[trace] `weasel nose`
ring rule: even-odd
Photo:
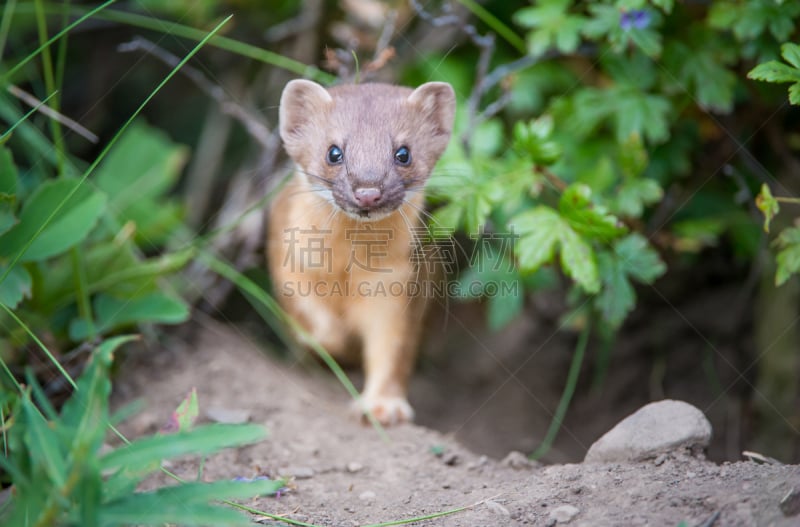
[[[382,196],[380,189],[372,187],[368,188],[358,188],[354,189],[354,195],[356,203],[363,208],[371,208],[377,205]]]

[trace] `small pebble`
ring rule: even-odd
[[[800,490],[793,488],[780,500],[780,509],[785,516],[794,516],[800,513]]]
[[[219,407],[210,407],[205,412],[206,416],[211,420],[218,423],[229,424],[242,424],[250,421],[251,415],[250,411],[242,409],[231,409]]]
[[[280,475],[286,477],[293,477],[297,479],[308,479],[314,477],[314,470],[308,467],[285,467],[278,470]]]
[[[654,463],[655,466],[660,466],[666,461],[668,456],[665,454],[661,454],[655,458]]]
[[[365,501],[374,500],[376,496],[375,492],[371,491],[364,491],[359,495],[359,499],[360,499]]]
[[[487,507],[492,513],[504,516],[510,516],[510,511],[502,505],[492,500],[487,500],[485,503]]]
[[[571,521],[580,511],[578,508],[571,505],[562,505],[550,511],[548,519],[554,520],[558,523],[567,523]]]
[[[510,451],[501,462],[502,465],[518,470],[533,468],[535,465],[522,453],[518,451]]]
[[[467,469],[470,470],[474,470],[479,468],[487,464],[488,462],[488,458],[486,455],[482,455],[475,461],[467,465]]]
[[[351,462],[346,465],[346,468],[347,472],[354,473],[361,471],[364,468],[362,464],[357,462]]]

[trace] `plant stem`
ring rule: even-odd
[[[555,438],[559,431],[575,390],[588,341],[591,331],[591,325],[588,318],[586,324],[581,333],[576,346],[570,366],[565,387],[555,413],[542,443],[529,457],[532,459],[539,459],[549,451]]]
[[[521,53],[528,54],[524,40],[518,36],[515,32],[506,25],[482,6],[473,0],[457,0],[476,16],[490,27],[505,40]]]

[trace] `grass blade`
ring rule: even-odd
[[[117,1],[115,0],[107,0],[106,2],[95,8],[85,13],[74,22],[67,26],[41,45],[35,50],[19,62],[2,76],[0,80],[4,80],[11,79],[12,76],[40,53],[54,42],[58,40],[84,21],[101,11],[106,7]]]
[[[138,440],[107,454],[101,458],[102,469],[111,469],[129,466],[142,466],[165,459],[188,454],[209,454],[221,448],[225,448],[258,442],[266,437],[266,429],[260,425],[232,425],[215,424],[198,427],[187,432],[150,437]]]

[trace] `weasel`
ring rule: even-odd
[[[275,199],[269,214],[268,262],[276,296],[286,311],[335,358],[346,358],[353,348],[360,348],[366,380],[356,410],[371,413],[384,425],[413,420],[413,411],[407,400],[407,385],[415,360],[426,296],[412,290],[424,274],[415,256],[415,229],[423,228],[424,186],[434,166],[449,142],[455,113],[455,95],[449,83],[429,82],[414,89],[384,84],[341,85],[327,89],[309,80],[291,80],[283,90],[279,107],[280,137],[296,168],[292,178]]]

